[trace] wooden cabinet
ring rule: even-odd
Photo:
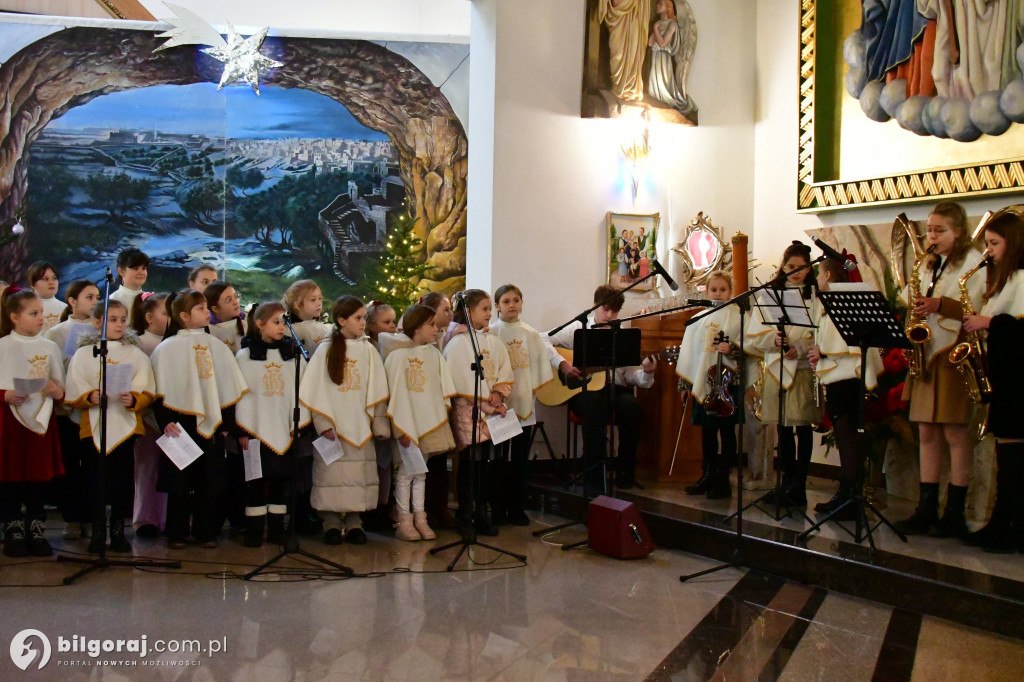
[[[678,381],[674,366],[660,360],[655,376],[655,385],[649,389],[637,389],[637,397],[644,411],[644,427],[641,433],[637,456],[637,476],[640,480],[689,484],[700,478],[702,465],[701,428],[690,424],[692,407],[688,406],[684,414],[677,387]],[[659,353],[670,347],[679,346],[685,329],[684,322],[699,311],[689,310],[633,321],[632,326],[642,330],[642,351],[645,355]],[[675,450],[675,463],[670,476],[669,472]]]

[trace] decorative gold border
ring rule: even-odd
[[[857,181],[834,180],[815,182],[813,174],[815,145],[814,132],[815,99],[816,15],[816,0],[802,0],[800,19],[799,125],[798,186],[797,213],[813,213],[853,208],[1012,192],[1024,191],[1024,158],[927,170]]]

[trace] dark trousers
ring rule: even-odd
[[[495,455],[489,469],[489,485],[492,510],[497,514],[520,513],[524,511],[527,492],[527,472],[529,452],[533,434],[534,426],[526,426],[522,433],[510,440],[495,446]]]
[[[86,493],[87,507],[87,517],[95,522],[106,523],[105,505],[111,506],[111,520],[130,521],[132,517],[134,501],[134,444],[138,437],[133,436],[120,444],[106,456],[102,500],[104,507],[99,509],[97,496],[101,491],[99,482],[98,459],[100,455],[91,438],[80,441],[79,448],[89,453],[84,464],[83,487]]]
[[[606,430],[611,417],[609,409],[609,391],[612,391],[611,403],[614,407],[615,422],[618,429],[618,456],[615,461],[615,470],[619,476],[631,480],[634,475],[636,452],[643,415],[642,409],[634,395],[633,388],[617,386],[606,387],[600,391],[581,393],[570,399],[569,408],[583,420],[583,458],[586,475],[584,480],[586,497],[593,497],[603,490],[602,470],[600,463],[608,454]]]
[[[74,423],[69,417],[57,416],[57,423],[63,464],[65,473],[53,481],[55,489],[57,505],[65,522],[70,523],[88,522],[92,513],[88,507],[88,493],[90,482],[87,474],[88,466],[86,459],[96,450],[91,443],[81,440],[79,424]]]
[[[269,504],[287,506],[288,502],[289,482],[286,476],[269,475],[245,483],[245,507],[261,507]]]
[[[9,522],[24,518],[29,522],[36,520],[45,521],[44,506],[49,482],[0,482],[0,522]],[[21,511],[24,505],[25,511],[24,516]]]
[[[860,478],[862,471],[861,456],[859,448],[859,439],[856,426],[858,404],[861,398],[861,382],[856,379],[848,379],[825,385],[826,410],[830,418],[840,458],[842,480],[853,482]]]
[[[778,426],[779,450],[780,463],[783,472],[788,476],[801,480],[805,480],[808,472],[813,448],[813,428],[809,425],[792,427]]]
[[[458,453],[459,460],[456,484],[459,507],[459,516],[467,520],[475,502],[478,517],[485,514],[487,506],[490,502],[487,495],[489,491],[483,482],[488,481],[488,471],[494,448],[493,444],[489,441],[477,444],[475,462],[472,457],[474,450],[473,446],[468,446]]]
[[[702,454],[704,463],[716,463],[720,468],[726,470],[735,465],[736,461],[737,447],[736,426],[732,421],[720,420],[707,416],[702,426]],[[719,451],[719,438],[721,442],[721,448]],[[717,421],[723,421],[716,425]]]

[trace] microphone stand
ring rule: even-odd
[[[294,375],[293,438],[290,456],[291,498],[290,517],[284,545],[278,554],[243,576],[243,580],[252,580],[278,561],[291,554],[297,554],[330,567],[345,577],[351,577],[355,574],[352,568],[332,561],[301,548],[296,531],[297,525],[297,509],[299,492],[298,469],[298,443],[300,435],[300,411],[299,394],[301,361],[309,362],[309,354],[294,331],[289,314],[284,314],[283,319],[296,345]]]
[[[478,491],[477,458],[479,454],[478,429],[480,414],[480,386],[484,378],[482,359],[469,311],[464,299],[458,298],[456,304],[456,311],[461,304],[466,315],[467,328],[474,359],[470,366],[474,374],[474,392],[472,408],[472,422],[469,464],[469,510],[458,510],[464,520],[468,514],[469,522],[463,524],[466,529],[458,540],[429,550],[429,554],[433,555],[459,545],[459,550],[448,565],[446,570],[451,572],[462,555],[472,546],[476,545],[517,559],[525,565],[527,556],[519,554],[479,541],[476,528],[477,506],[481,503],[477,495]],[[468,555],[470,562],[474,562],[471,551]]]
[[[734,548],[729,560],[717,566],[689,574],[681,575],[678,579],[682,582],[730,568],[738,568],[748,563],[744,552],[743,531],[743,476],[745,435],[746,409],[745,400],[742,396],[746,389],[745,314],[750,305],[749,299],[759,291],[769,288],[795,272],[809,269],[819,262],[826,260],[828,256],[822,256],[789,273],[782,274],[757,287],[742,293],[702,314],[696,315],[686,322],[687,327],[708,315],[715,314],[733,304],[738,305],[740,312],[740,346],[741,358],[738,363],[738,372],[741,389],[741,398],[738,402],[738,422],[739,428],[736,458],[737,478],[737,511],[722,521],[735,517],[737,521],[734,539]]]
[[[582,325],[581,329],[586,330],[590,314],[601,307],[618,294],[623,294],[639,285],[646,280],[661,274],[668,280],[674,291],[679,288],[661,268],[655,268],[646,276],[637,280],[623,289],[609,293],[591,307],[549,331],[548,336],[554,335],[571,324],[578,322]],[[613,328],[613,336],[611,385],[606,387],[608,394],[607,411],[608,417],[605,455],[599,465],[605,467],[614,455],[614,426],[615,422],[614,393],[615,370],[614,365],[617,333],[621,326],[609,320],[607,325]],[[583,511],[577,519],[535,531],[531,534],[535,537],[547,535],[575,525],[584,525],[589,511],[589,506],[585,506]],[[588,468],[585,456],[582,476],[584,483],[584,499],[589,501],[586,479],[588,471],[599,464],[592,464]],[[574,357],[580,357],[587,360],[587,334],[582,334],[579,356],[574,353]],[[682,307],[628,318],[623,321],[681,310],[689,306]],[[589,540],[562,544],[562,550],[568,550],[587,543]],[[587,396],[589,380],[582,380],[582,395]],[[606,467],[604,473],[603,491],[608,490],[608,477]]]
[[[104,279],[103,312],[101,334],[98,346],[93,348],[93,355],[100,358],[99,408],[100,445],[96,455],[95,482],[95,503],[93,513],[93,519],[103,518],[105,531],[106,504],[105,495],[108,398],[107,394],[108,320],[110,285],[113,280],[111,270],[108,266]],[[76,563],[87,564],[81,570],[63,579],[63,584],[69,585],[79,578],[99,569],[116,566],[155,568],[182,568],[179,561],[156,561],[147,559],[113,560],[107,558],[105,541],[95,558],[73,557],[59,554],[56,560]]]

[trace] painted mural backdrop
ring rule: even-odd
[[[146,289],[167,291],[184,285],[186,271],[199,264],[210,264],[249,301],[279,296],[290,280],[315,279],[330,298],[345,292],[371,298],[373,277],[388,259],[387,238],[403,225],[422,244],[418,259],[429,268],[420,283],[423,288],[451,290],[462,285],[465,269],[465,132],[443,93],[403,56],[373,43],[346,40],[270,39],[265,45],[284,65],[263,80],[259,98],[248,87],[217,89],[218,68],[189,45],[154,54],[152,33],[95,28],[69,28],[28,43],[0,67],[6,112],[16,123],[2,131],[6,156],[0,183],[0,217],[23,215],[27,232],[0,252],[0,277],[18,282],[28,262],[48,259],[58,267],[63,285],[77,278],[99,279],[123,247],[137,246],[154,259]],[[429,55],[434,48],[450,63],[453,45],[406,44],[401,51]],[[37,97],[30,125],[18,126],[26,94]],[[0,45],[23,34],[19,25],[0,23]],[[38,74],[24,83],[12,76],[26,73]]]

